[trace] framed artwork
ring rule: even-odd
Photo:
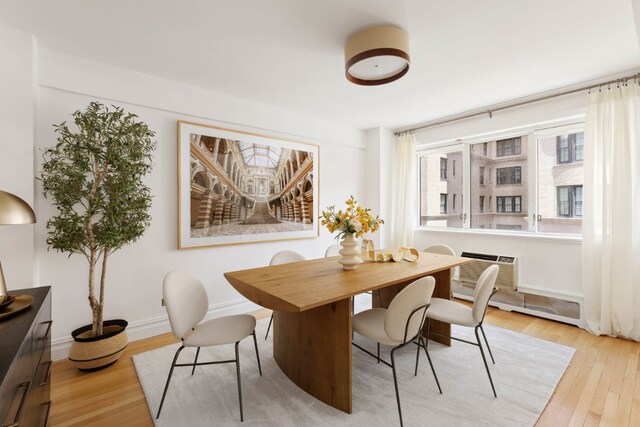
[[[315,145],[235,130],[182,121],[178,121],[178,175],[179,182],[178,249],[187,248],[318,237],[318,195],[319,147]]]

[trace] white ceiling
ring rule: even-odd
[[[361,128],[381,126],[396,128],[640,67],[640,40],[633,8],[639,0],[340,0],[109,0],[0,0],[0,25],[34,33],[39,46],[103,62]],[[390,22],[406,29],[410,35],[412,64],[409,73],[398,81],[381,87],[359,87],[344,79],[343,44],[351,33],[367,25]]]

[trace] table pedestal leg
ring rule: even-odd
[[[451,269],[429,274],[434,277],[436,281],[436,285],[434,290],[433,297],[445,299],[450,299],[451,295]],[[432,333],[434,331],[442,336],[433,335],[429,336],[431,340],[450,346],[451,342],[450,336],[451,334],[451,324],[435,320],[431,320],[430,324]],[[382,307],[387,308],[393,299],[402,289],[415,280],[409,281],[378,289],[381,299]],[[372,299],[373,306],[377,307],[380,305],[377,298]],[[426,337],[426,327],[423,333]]]
[[[351,302],[349,298],[298,313],[274,311],[273,323],[273,349],[274,359],[286,376],[302,389],[322,402],[348,413],[352,412],[352,370],[351,319]]]

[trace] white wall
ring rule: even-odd
[[[223,272],[266,265],[275,252],[286,249],[296,250],[310,258],[323,256],[325,248],[333,242],[333,236],[322,229],[320,238],[292,241],[228,246],[177,251],[177,138],[176,121],[181,119],[251,131],[316,143],[320,145],[320,210],[331,204],[340,204],[351,194],[364,194],[365,144],[363,131],[142,74],[42,49],[39,55],[39,98],[37,151],[56,142],[51,124],[69,120],[69,115],[95,99],[120,106],[136,114],[157,133],[158,148],[154,158],[155,167],[147,182],[154,194],[151,226],[142,239],[111,256],[107,276],[105,318],[125,318],[130,322],[129,337],[136,339],[168,331],[165,309],[161,306],[162,280],[165,274],[174,269],[186,269],[203,279],[208,290],[213,315],[250,310],[254,307],[232,288],[223,277]],[[53,286],[54,357],[64,357],[69,334],[74,329],[91,321],[90,310],[87,303],[87,263],[82,257],[47,252],[45,222],[55,211],[42,196],[38,187],[37,192],[39,223],[36,230],[36,250],[39,261],[40,284],[49,284]],[[37,170],[42,157],[37,155]]]
[[[459,254],[462,250],[503,255],[519,256],[519,290],[577,301],[582,301],[581,246],[581,238],[556,238],[537,235],[488,233],[480,231],[440,230],[416,230],[414,246],[424,248],[430,244],[441,243],[449,245]],[[578,93],[495,113],[491,119],[487,116],[455,122],[448,124],[425,129],[416,133],[417,144],[421,148],[426,148],[430,145],[460,139],[470,138],[487,133],[544,123],[551,127],[554,121],[568,120],[573,121],[583,121],[586,93]]]
[[[366,202],[363,201],[365,206],[372,209],[372,215],[379,215],[385,222],[377,234],[368,237],[372,239],[377,249],[388,248],[391,243],[391,191],[392,181],[391,177],[394,158],[393,144],[396,140],[391,130],[384,128],[374,128],[366,131],[366,142],[367,146],[366,153]]]
[[[0,69],[0,189],[17,195],[33,206],[34,198],[34,160],[33,156],[35,96],[35,64],[34,60],[35,44],[33,35],[0,27],[0,55],[2,62]],[[30,225],[0,226],[0,256],[8,289],[13,290],[33,286],[34,274],[34,226]]]

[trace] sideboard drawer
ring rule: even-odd
[[[32,334],[33,350],[33,365],[35,370],[39,365],[43,354],[50,342],[50,338],[52,330],[52,325],[50,305],[44,305],[35,321]]]
[[[15,424],[20,419],[23,414],[26,403],[26,399],[32,385],[33,377],[33,368],[31,362],[31,343],[25,340],[14,360],[11,371],[0,388],[0,426]]]

